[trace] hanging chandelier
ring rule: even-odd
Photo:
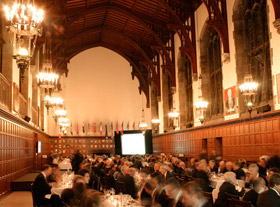
[[[46,89],[56,88],[58,81],[59,76],[55,73],[54,73],[52,65],[51,45],[51,43],[50,32],[46,32],[46,39],[44,56],[44,60],[41,71],[40,72],[37,76],[37,85],[42,88],[48,88]]]
[[[45,99],[46,104],[47,108],[52,107],[62,107],[63,105],[64,100],[60,97],[54,97],[46,96]]]
[[[253,81],[252,75],[247,75],[249,76],[245,76],[244,81],[244,83],[239,86],[240,90],[241,93],[244,99],[244,101],[247,107],[250,114],[251,116],[252,109],[255,103],[256,97],[258,92],[258,88],[259,84],[258,83]]]
[[[31,3],[31,0],[16,0],[12,6],[5,5],[4,9],[6,17],[6,26],[11,35],[11,39],[13,43],[14,52],[13,56],[20,70],[21,74],[21,78],[23,78],[24,71],[28,67],[30,60],[33,55],[36,44],[37,38],[39,36],[42,34],[42,22],[44,17],[44,13],[42,9],[38,9],[35,7],[34,0]],[[34,38],[33,42],[31,40]]]
[[[157,134],[159,130],[160,120],[161,119],[155,118],[153,119],[152,120],[152,125],[154,126],[154,130],[156,134]]]
[[[37,85],[42,88],[56,88],[58,81],[59,76],[56,74],[52,72],[52,64],[50,63],[44,63],[43,66],[42,72],[40,72],[37,76]]]
[[[204,123],[207,109],[208,107],[208,102],[204,101],[199,101],[195,103],[196,111],[199,118],[199,120],[201,123],[202,124]]]
[[[139,128],[144,134],[147,128],[147,123],[145,121],[145,115],[143,107],[142,110],[142,120],[139,125]]]
[[[9,30],[10,31],[17,34],[17,35],[24,36],[28,36],[32,38],[34,36],[41,34],[42,29],[42,25],[41,24],[43,20],[44,13],[42,9],[37,9],[34,4],[34,1],[30,2],[30,0],[23,0],[14,2],[13,7],[5,6],[4,5],[4,10],[6,15],[6,19],[7,21],[6,25]]]
[[[67,111],[63,109],[59,109],[55,111],[55,116],[58,117],[65,117],[67,113]]]

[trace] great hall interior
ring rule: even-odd
[[[53,154],[69,159],[79,150],[83,156],[122,154],[121,138],[123,134],[142,132],[146,135],[146,154],[157,156],[162,154],[176,156],[188,161],[192,158],[199,159],[203,151],[209,160],[213,150],[225,160],[232,162],[242,158],[249,162],[258,162],[260,156],[280,156],[280,0],[55,0],[1,0],[0,25],[0,195],[4,195],[12,191],[13,181],[31,172],[40,171],[45,164],[49,164]],[[36,7],[20,7],[25,4],[32,4]]]

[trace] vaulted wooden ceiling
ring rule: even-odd
[[[55,0],[39,0],[45,9],[44,34],[38,41],[38,50],[42,44],[44,44],[47,31],[51,33],[52,46],[52,50],[54,65],[61,73],[68,73],[67,64],[72,57],[85,50],[93,47],[102,46],[116,52],[129,61],[132,67],[132,77],[138,77],[140,85],[139,92],[143,91],[147,96],[149,92],[149,85],[151,81],[155,82],[160,94],[159,84],[160,82],[159,75],[161,68],[168,71],[171,77],[175,75],[174,62],[174,50],[172,38],[175,32],[183,33],[188,36],[189,42],[194,41],[194,12],[202,2],[199,0],[63,0],[59,1]],[[195,53],[195,49],[190,45],[191,50],[190,54]],[[163,60],[160,68],[159,57]],[[171,80],[175,85],[175,77]]]

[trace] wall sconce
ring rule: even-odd
[[[239,86],[241,94],[242,94],[244,101],[247,107],[248,111],[251,117],[251,113],[256,100],[256,97],[258,92],[258,88],[259,84],[258,83],[253,81],[252,75],[249,75],[244,77],[244,83]]]
[[[205,118],[208,105],[208,102],[204,101],[198,101],[200,102],[196,102],[195,105],[197,114],[199,118],[199,120],[201,123],[202,125],[205,121]]]
[[[159,130],[160,121],[157,117],[157,119],[152,119],[152,124],[154,127],[155,133],[157,134]]]
[[[168,115],[171,125],[174,131],[178,126],[179,128],[179,112],[176,112],[174,108],[172,111],[173,112],[168,113]]]

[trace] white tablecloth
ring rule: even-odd
[[[58,165],[61,170],[71,170],[72,168],[72,167],[71,163],[59,163]]]
[[[62,191],[67,188],[72,188],[72,185],[58,185],[51,188],[51,194],[56,194],[60,196],[61,196]]]
[[[213,178],[214,177],[210,178],[210,186],[214,188],[215,189],[219,189],[220,187],[225,181],[223,177],[217,177]],[[243,187],[245,186],[245,181],[243,180],[237,180],[238,184],[238,186]]]

